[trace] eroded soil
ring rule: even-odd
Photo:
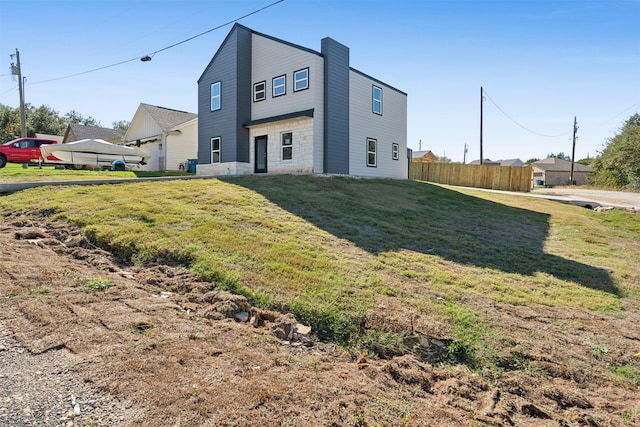
[[[286,329],[288,316],[262,312],[261,322],[241,322],[234,319],[236,312],[251,311],[245,299],[219,290],[183,269],[160,265],[140,269],[119,265],[108,252],[87,245],[79,231],[65,224],[27,217],[4,222],[0,227],[0,425],[129,426],[501,426],[640,426],[639,384],[611,373],[614,364],[640,368],[636,353],[640,352],[640,315],[637,307],[625,307],[623,314],[608,316],[583,310],[560,308],[511,306],[480,299],[468,301],[495,323],[505,342],[500,371],[475,374],[464,366],[448,367],[420,354],[409,354],[385,360],[347,352],[331,344],[278,337],[273,332],[276,326]],[[375,313],[371,313],[371,322],[384,322],[385,313],[390,313],[389,322],[402,329],[402,319],[417,319],[415,312],[386,296]],[[423,317],[420,326],[424,335],[440,339],[448,334],[447,325]]]

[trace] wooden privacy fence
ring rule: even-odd
[[[409,179],[414,180],[419,180],[452,185],[510,191],[529,192],[533,187],[533,168],[529,166],[501,166],[473,165],[453,163],[438,163],[410,162]]]

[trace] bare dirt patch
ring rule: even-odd
[[[255,311],[244,298],[224,292],[183,269],[162,265],[139,268],[119,265],[109,252],[86,245],[78,229],[43,219],[21,218],[0,225],[0,425],[17,426],[162,426],[463,426],[478,425],[501,426],[623,426],[640,425],[640,405],[637,382],[611,374],[612,363],[640,368],[634,354],[640,352],[640,317],[636,308],[628,306],[622,315],[608,316],[575,309],[517,307],[480,299],[467,302],[498,325],[496,340],[502,342],[498,372],[472,373],[467,367],[437,364],[437,355],[412,353],[384,360],[365,354],[351,354],[333,345],[309,340],[290,315]],[[389,296],[379,299],[380,311],[367,317],[373,326],[388,322],[392,329],[430,329],[434,339],[446,339],[449,330],[440,320],[421,317]],[[237,313],[247,313],[247,322],[237,320]]]

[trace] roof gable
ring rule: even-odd
[[[163,130],[170,130],[182,124],[197,118],[197,114],[163,107],[146,104],[142,103],[141,106]]]

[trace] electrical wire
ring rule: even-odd
[[[15,86],[7,91],[0,94],[0,96],[3,96],[8,93],[13,91],[14,90],[18,88],[18,85]]]
[[[242,16],[210,29],[190,37],[186,39],[155,51],[149,55],[139,56],[113,64],[73,74],[55,78],[28,83],[31,85],[46,83],[50,82],[74,77],[114,67],[145,58],[153,57],[157,53],[167,50],[206,34],[237,22],[238,21],[253,15],[284,1],[285,0],[278,0],[259,9],[253,11]]]
[[[561,134],[553,135],[544,134],[536,132],[526,127],[515,120],[511,117],[489,96],[487,92],[483,88],[483,95],[486,96],[499,111],[515,124],[523,129],[528,132],[542,137],[555,138],[565,136],[571,134],[572,130]]]

